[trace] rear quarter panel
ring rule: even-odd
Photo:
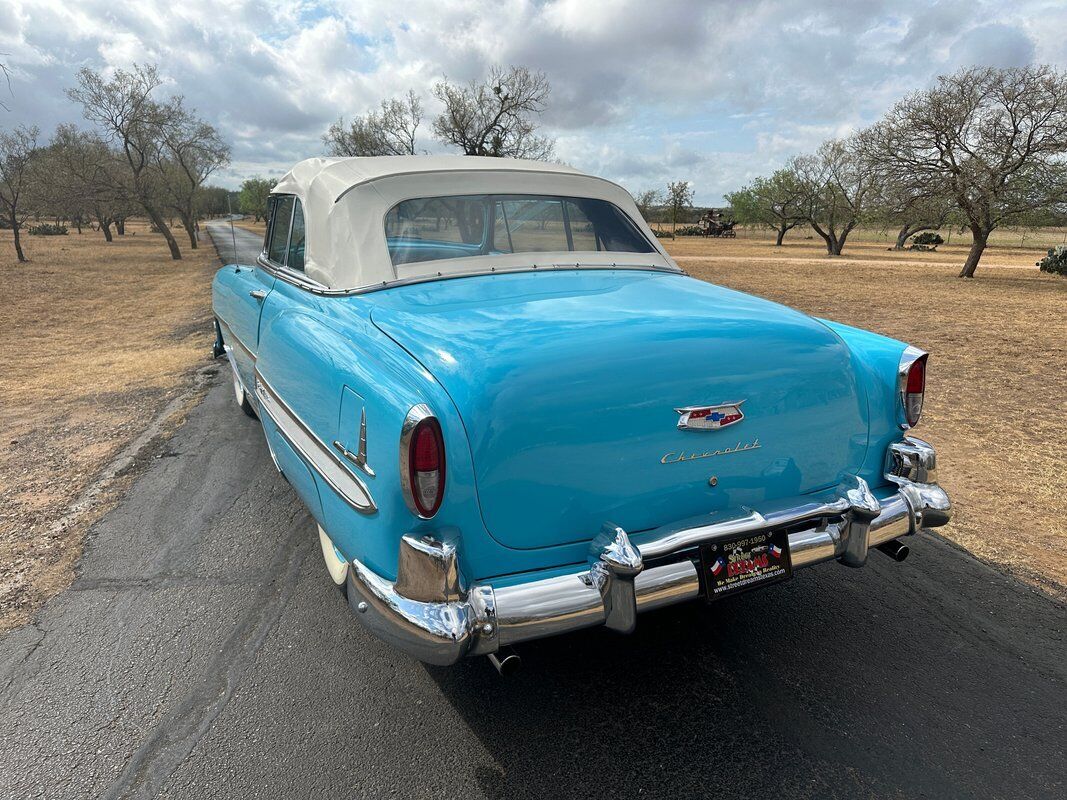
[[[900,360],[907,344],[889,337],[829,320],[820,319],[847,344],[854,355],[858,378],[866,391],[868,401],[869,435],[867,451],[859,475],[873,486],[884,484],[885,453],[890,444],[900,440],[903,432],[900,424],[902,420],[897,385],[897,377]]]
[[[266,303],[260,334],[258,372],[323,443],[330,447],[342,428],[353,429],[353,420],[341,419],[342,398],[347,387],[349,413],[360,413],[352,406],[352,392],[363,401],[367,420],[367,458],[376,475],[372,477],[354,468],[351,472],[367,485],[378,509],[366,515],[351,508],[319,475],[314,478],[321,507],[321,523],[345,558],[357,558],[384,577],[394,579],[400,536],[410,532],[432,532],[436,538],[458,540],[465,574],[470,580],[582,561],[585,555],[584,545],[528,551],[506,549],[487,534],[475,494],[473,467],[467,435],[458,413],[444,389],[420,363],[370,323],[373,297],[327,297],[310,294],[280,281]],[[399,470],[399,444],[402,425],[410,408],[424,402],[439,416],[448,457],[444,504],[432,520],[422,520],[411,513],[402,497]],[[272,424],[264,427],[272,448],[285,443]]]

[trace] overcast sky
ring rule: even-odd
[[[692,180],[700,203],[719,204],[722,193],[837,134],[871,122],[897,98],[962,65],[1019,65],[1034,61],[1067,66],[1067,4],[1062,0],[1019,0],[1015,2],[879,0],[728,2],[724,0],[586,0],[463,2],[452,0],[347,0],[281,3],[191,0],[0,0],[0,52],[11,73],[11,92],[1,85],[0,127],[29,122],[50,133],[58,122],[80,121],[80,112],[64,95],[81,65],[106,70],[142,62],[158,63],[171,92],[179,92],[233,144],[233,164],[214,181],[231,187],[252,174],[279,175],[300,158],[322,154],[321,134],[333,119],[364,112],[382,100],[414,88],[436,112],[429,88],[443,76],[464,81],[480,77],[491,63],[524,64],[547,72],[553,95],[543,123],[557,139],[557,156],[576,167],[617,180],[633,191],[679,179]],[[420,145],[433,152],[445,150],[430,139],[428,123]]]

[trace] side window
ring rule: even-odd
[[[291,234],[289,238],[287,265],[292,270],[304,271],[305,241],[305,225],[301,202],[296,198],[292,221]]]
[[[290,228],[290,223],[295,198],[290,195],[279,197],[275,202],[273,218],[271,229],[271,239],[268,250],[268,259],[277,264],[284,264],[287,250]]]

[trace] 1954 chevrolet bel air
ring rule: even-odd
[[[260,418],[272,458],[316,521],[327,571],[370,631],[420,660],[443,665],[477,653],[501,657],[514,643],[592,626],[632,632],[639,612],[700,597],[712,600],[789,578],[795,569],[830,560],[858,568],[873,547],[899,560],[908,552],[899,538],[949,521],[950,500],[936,482],[934,449],[905,433],[919,420],[925,386],[926,353],[900,342],[690,278],[661,247],[624,188],[560,165],[489,158],[419,156],[307,160],[296,165],[273,189],[264,248],[255,266],[224,266],[213,281],[217,355],[229,356],[238,404]]]

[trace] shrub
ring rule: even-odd
[[[676,231],[676,235],[681,236],[701,236],[704,234],[704,230],[700,226],[694,225],[688,225],[678,228]]]
[[[912,237],[911,249],[922,250],[935,250],[936,247],[944,243],[944,239],[938,233],[931,231],[927,231],[918,234]]]
[[[1046,257],[1036,263],[1043,272],[1067,276],[1067,246],[1056,246],[1058,247],[1048,249]]]
[[[48,223],[43,223],[38,225],[28,227],[28,232],[30,235],[41,236],[68,235],[68,228],[64,225]]]
[[[653,230],[654,235],[658,238],[675,238],[675,234],[670,231],[664,230]]]

